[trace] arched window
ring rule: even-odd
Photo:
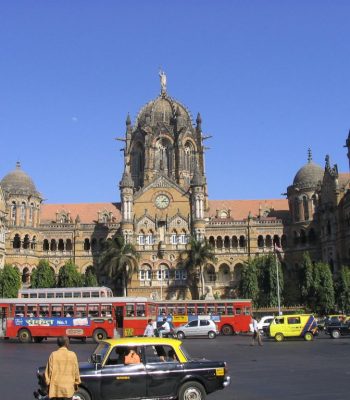
[[[33,236],[31,244],[31,249],[34,250],[36,249],[36,236]]]
[[[305,195],[303,198],[303,206],[304,216],[304,220],[309,220],[309,214],[308,199]]]
[[[25,249],[29,249],[30,245],[30,241],[28,233],[27,235],[25,235],[23,242],[23,248]]]
[[[72,241],[71,239],[67,239],[66,242],[66,250],[68,251],[72,251]]]
[[[241,280],[242,275],[243,265],[239,263],[234,266],[233,279],[236,282]]]
[[[131,171],[132,179],[136,188],[139,188],[143,183],[144,161],[144,152],[143,145],[139,142],[134,145],[134,146],[131,153]]]
[[[204,278],[205,282],[215,282],[216,280],[216,276],[215,269],[213,265],[209,265],[204,268]]]
[[[49,241],[46,239],[44,239],[43,244],[43,251],[49,251]]]
[[[170,175],[172,174],[172,156],[173,158],[172,150],[172,146],[169,141],[164,138],[162,138],[157,141],[156,146],[155,161],[156,165],[156,169],[160,171],[164,171],[165,174]]]
[[[295,220],[298,221],[299,221],[300,216],[299,209],[299,202],[298,198],[295,198],[294,201],[294,212]]]
[[[169,267],[165,264],[161,264],[157,272],[157,278],[160,282],[161,280],[165,281],[169,280],[170,275],[169,272]]]
[[[277,246],[277,247],[281,247],[280,242],[280,237],[278,235],[274,235],[273,240],[273,244]]]
[[[58,251],[63,252],[64,250],[64,243],[63,239],[59,239],[58,244]]]
[[[29,221],[31,222],[33,221],[34,209],[34,205],[35,204],[31,203],[29,209]]]
[[[270,235],[267,235],[265,239],[265,244],[267,248],[271,248],[272,246],[272,239]]]
[[[186,142],[184,149],[184,169],[188,171],[189,173],[193,173],[194,172],[195,164],[195,154],[193,144],[190,142]]]
[[[233,236],[232,239],[232,247],[235,249],[239,248],[238,247],[238,238],[235,236]]]
[[[139,273],[139,277],[140,281],[151,281],[152,279],[152,271],[151,266],[147,265],[143,265],[140,270]]]
[[[26,206],[25,202],[22,202],[21,205],[20,214],[20,218],[21,222],[24,222],[26,217]]]
[[[210,236],[209,239],[209,241],[208,241],[210,245],[214,248],[215,248],[215,240],[213,236]]]
[[[242,234],[239,239],[239,247],[242,248],[246,247],[246,240],[244,236]]]
[[[50,250],[52,251],[56,251],[57,249],[57,244],[55,239],[51,239],[50,246]]]
[[[223,241],[221,236],[218,236],[217,239],[216,244],[217,242],[217,247],[218,249],[222,249],[223,247]]]
[[[229,236],[225,236],[224,239],[224,247],[225,249],[229,249],[230,247],[230,240]]]
[[[259,235],[258,237],[257,244],[259,248],[263,248],[264,246],[264,240],[262,235]]]
[[[288,247],[287,246],[287,236],[284,234],[283,233],[281,240],[281,244],[282,248]]]
[[[223,264],[219,266],[218,279],[220,283],[226,283],[230,281],[231,279],[229,266],[227,264]]]
[[[16,234],[14,237],[13,244],[13,248],[16,249],[20,249],[21,245],[21,239],[19,235],[20,234]]]
[[[90,249],[90,242],[89,238],[85,238],[83,247],[85,251],[89,251]]]

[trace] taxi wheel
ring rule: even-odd
[[[312,333],[310,332],[306,332],[304,336],[304,340],[307,341],[312,341],[313,339],[314,338]]]
[[[91,400],[91,397],[89,393],[84,389],[80,387],[79,387],[77,391],[74,394],[74,396],[75,400]]]
[[[107,337],[107,336],[106,332],[102,329],[96,329],[93,333],[93,341],[94,339],[95,343],[99,343],[101,341],[106,339]]]
[[[281,333],[276,333],[275,337],[275,341],[280,342],[282,342],[284,339],[284,335]]]
[[[338,339],[340,337],[340,333],[339,330],[332,330],[331,335],[332,338],[334,339]]]
[[[180,332],[177,332],[177,338],[181,340],[185,338],[185,336],[183,332],[182,331],[178,331]]]
[[[21,329],[18,334],[19,341],[22,343],[28,343],[32,341],[32,337],[30,331],[26,329]]]
[[[186,383],[182,385],[179,391],[179,395],[178,400],[204,400],[206,396],[205,390],[203,386],[200,383],[196,382],[186,382]]]
[[[208,334],[209,339],[214,339],[216,337],[216,333],[212,331],[211,330]]]

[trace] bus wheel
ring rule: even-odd
[[[18,334],[19,341],[22,343],[27,343],[31,342],[32,338],[30,331],[26,329],[21,329]]]
[[[281,333],[276,333],[275,337],[275,341],[280,342],[282,342],[284,339],[284,335]]]
[[[304,340],[307,341],[312,341],[313,339],[313,334],[310,332],[306,332],[304,336]]]
[[[234,333],[233,328],[229,325],[223,325],[222,329],[221,330],[223,335],[233,335]]]
[[[97,343],[107,338],[107,336],[106,332],[102,329],[96,329],[93,333],[93,340]]]
[[[73,397],[74,397],[75,400],[91,400],[91,397],[89,393],[83,388],[79,387],[77,391],[75,392]]]
[[[33,338],[35,343],[41,343],[44,339],[44,337],[35,337]]]

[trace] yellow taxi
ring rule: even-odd
[[[300,337],[307,341],[313,340],[314,336],[317,332],[317,324],[316,320],[313,315],[309,314],[295,314],[293,315],[284,315],[275,317],[271,323],[269,329],[269,336],[274,338],[277,342],[281,342],[286,338]]]

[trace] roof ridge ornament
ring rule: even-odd
[[[308,149],[308,163],[311,163],[312,159],[312,152],[310,146]]]
[[[160,68],[159,70],[159,74],[161,87],[161,95],[164,96],[166,95],[166,91],[167,79],[165,72]]]

